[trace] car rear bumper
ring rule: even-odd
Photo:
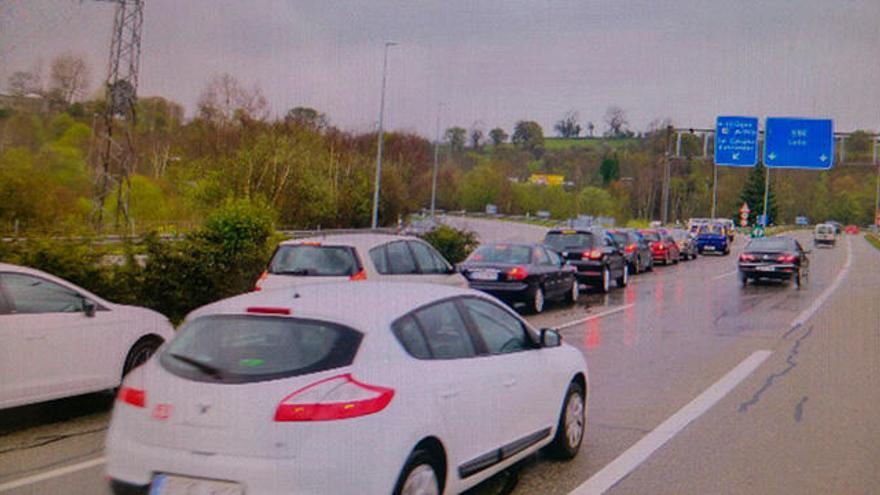
[[[489,294],[499,299],[510,302],[525,302],[530,296],[530,285],[524,282],[509,283],[501,282],[482,282],[472,281],[468,284],[471,289],[478,290]]]
[[[797,273],[798,267],[792,264],[739,264],[739,271],[744,275],[750,278],[763,278],[786,279],[791,278]]]

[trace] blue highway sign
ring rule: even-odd
[[[754,117],[724,116],[718,116],[716,120],[715,145],[715,164],[720,165],[751,167],[756,166],[758,154],[758,118]]]
[[[828,169],[832,167],[834,159],[834,147],[833,122],[829,119],[774,118],[768,117],[765,124],[764,164],[769,168],[787,168]]]

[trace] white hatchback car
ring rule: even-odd
[[[163,315],[144,308],[113,304],[81,288],[39,270],[0,263],[0,409],[88,393],[117,387],[126,373],[146,360],[163,342],[173,337],[173,327]]]
[[[285,241],[280,244],[273,255],[267,269],[257,282],[255,289],[260,290],[288,287],[304,283],[373,280],[404,282],[423,282],[467,288],[467,280],[439,253],[428,243],[415,237],[380,234],[353,234],[349,235],[333,235]]]
[[[285,494],[424,494],[457,493],[475,485],[543,447],[560,458],[574,458],[583,440],[589,382],[584,356],[552,330],[535,331],[516,314],[495,299],[477,291],[433,285],[366,282],[310,285],[242,295],[211,304],[193,312],[170,343],[144,366],[129,374],[120,390],[107,437],[107,474],[115,493],[264,495]]]

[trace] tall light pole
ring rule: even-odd
[[[436,192],[438,168],[439,154],[440,132],[440,113],[443,106],[442,102],[438,104],[438,108],[436,120],[436,130],[434,148],[434,157],[432,183],[431,200],[430,211],[431,219],[433,220],[435,216],[436,196]]]
[[[381,98],[379,119],[377,159],[375,183],[373,203],[371,227],[374,229],[378,227],[379,199],[384,138],[383,125],[385,97],[386,78],[388,54],[388,48],[398,44],[394,42],[385,42],[384,47],[384,56],[382,77]]]

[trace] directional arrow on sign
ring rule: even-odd
[[[732,154],[732,158],[735,160],[738,160],[740,156],[740,153],[737,152]]]
[[[768,159],[771,160],[775,160],[775,159],[777,155],[775,153],[771,152],[768,156]]]
[[[823,162],[823,163],[827,161],[828,159],[827,155],[823,154],[818,158]]]

